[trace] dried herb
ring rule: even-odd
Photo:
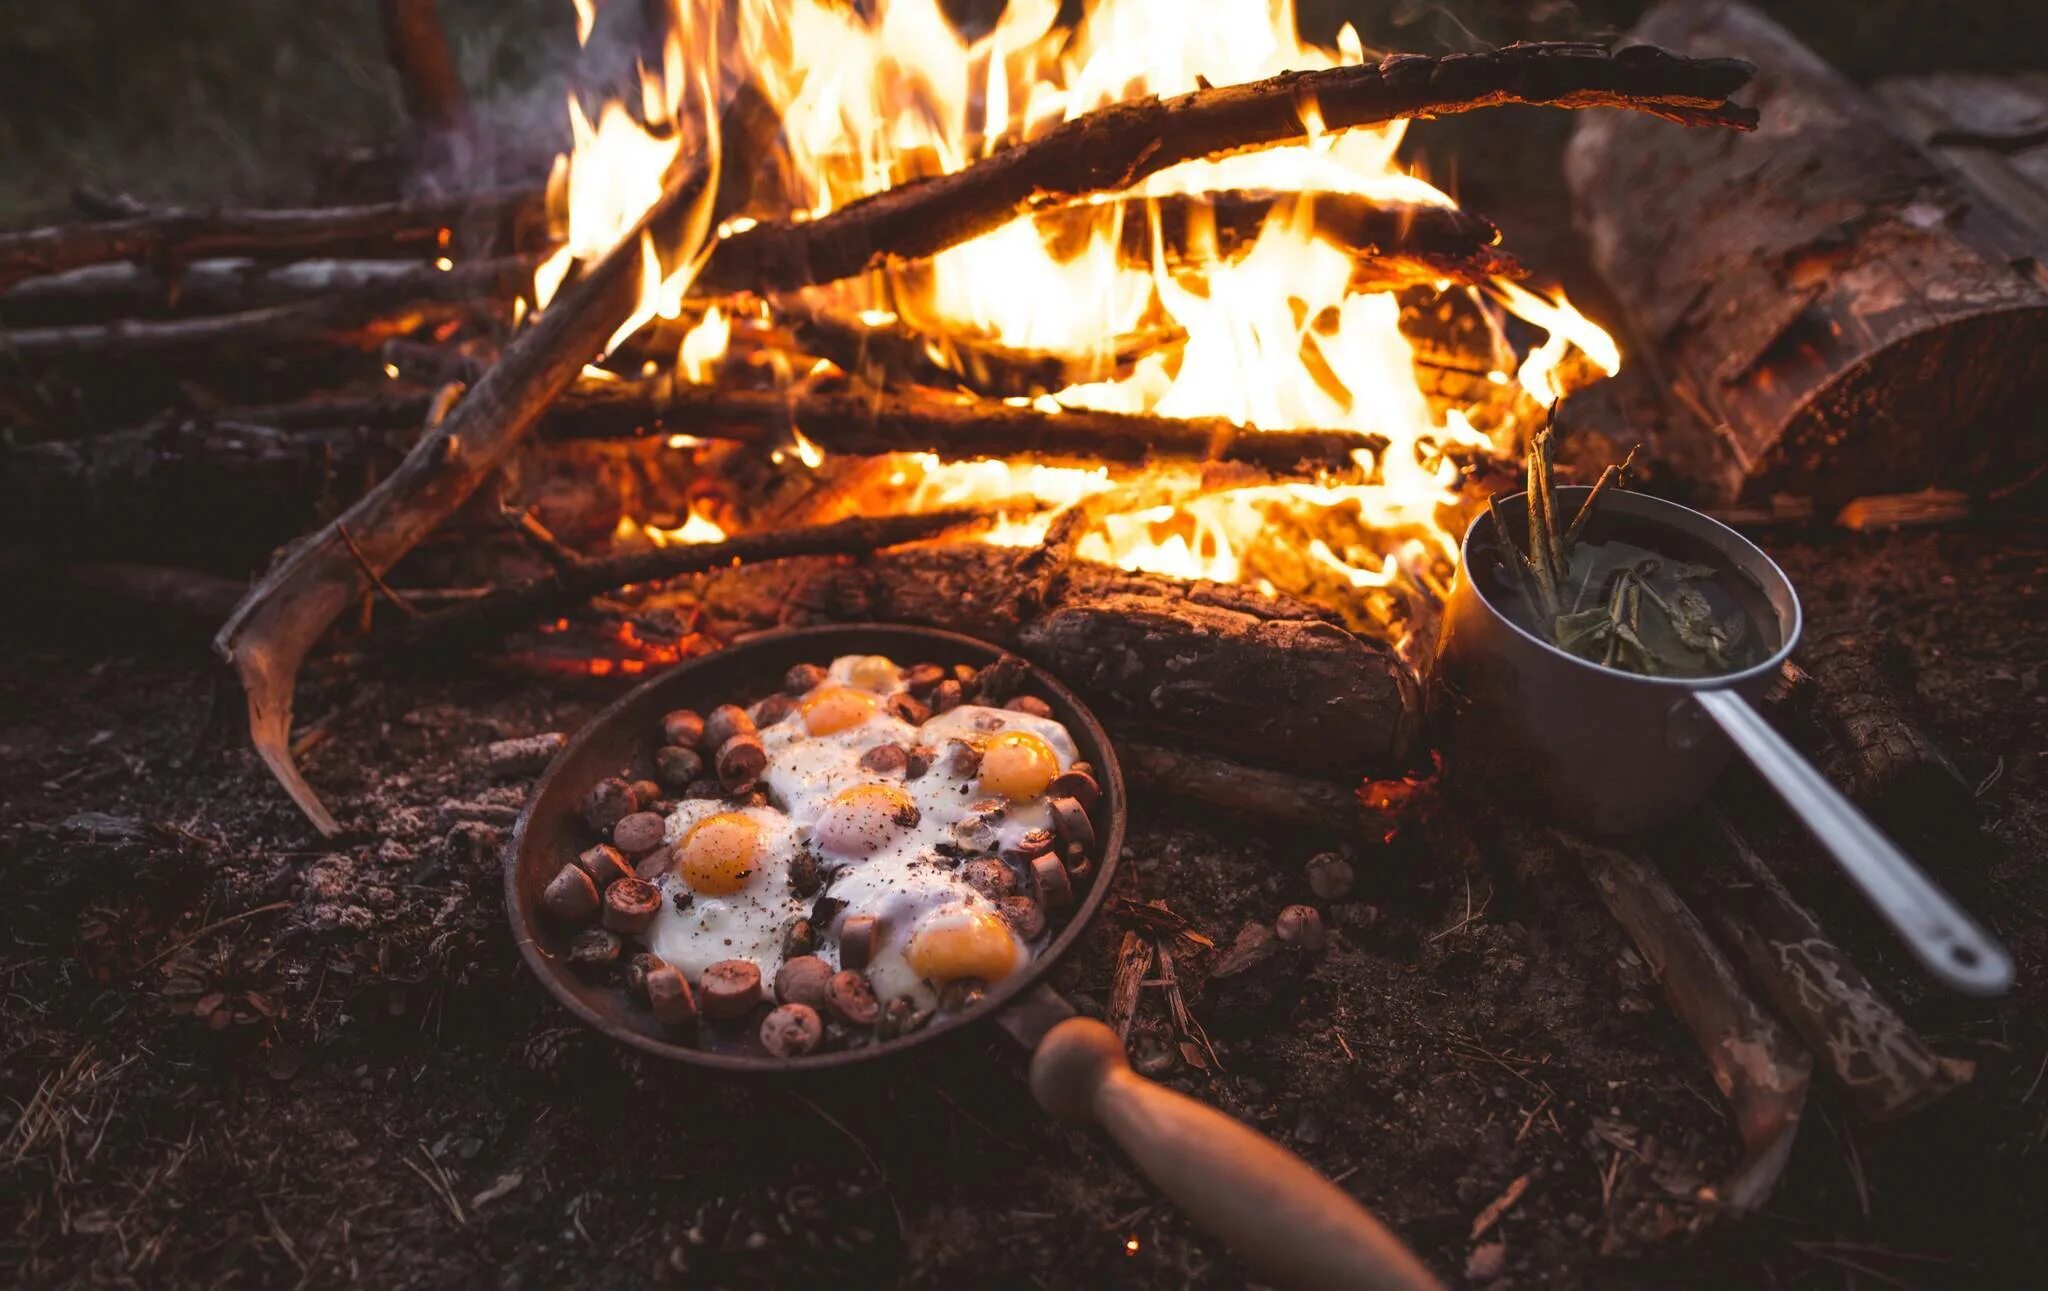
[[[1623,542],[1587,542],[1585,535],[1596,506],[1613,489],[1622,487],[1635,453],[1618,466],[1608,466],[1567,526],[1559,518],[1553,477],[1555,433],[1549,427],[1529,439],[1527,457],[1527,544],[1518,544],[1497,503],[1489,503],[1502,565],[1511,588],[1527,608],[1528,625],[1561,650],[1604,666],[1645,675],[1704,676],[1736,671],[1749,663],[1757,642],[1741,609],[1722,614],[1713,598],[1718,571],[1708,566],[1672,560]]]

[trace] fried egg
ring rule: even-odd
[[[794,709],[759,731],[768,760],[760,780],[769,804],[735,809],[715,801],[684,802],[667,826],[678,857],[663,890],[688,901],[668,900],[650,935],[650,948],[694,979],[709,962],[750,958],[770,980],[782,961],[782,936],[789,923],[813,912],[815,896],[796,897],[789,887],[790,858],[801,848],[819,860],[831,919],[818,929],[818,954],[838,968],[840,932],[849,916],[872,915],[878,930],[865,971],[883,1000],[906,995],[928,1007],[946,982],[965,977],[995,981],[1025,965],[1033,953],[987,899],[959,875],[966,857],[995,854],[1052,821],[1044,790],[1079,757],[1072,736],[1058,721],[1004,709],[963,705],[916,727],[887,711],[888,696],[904,692],[903,671],[892,659],[873,655],[835,658],[819,686],[795,699]],[[930,765],[918,777],[867,755],[884,745],[930,750]]]

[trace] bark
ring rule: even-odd
[[[1721,1203],[1738,1214],[1754,1210],[1768,1199],[1789,1157],[1810,1088],[1812,1057],[1789,1031],[1755,1001],[1695,915],[1654,867],[1636,854],[1557,833],[1557,844],[1576,856],[1600,898],[1633,941],[1661,982],[1675,1012],[1694,1034],[1733,1113],[1746,1153],[1719,1191]]]
[[[1835,754],[1826,766],[1856,802],[1894,828],[1925,832],[1968,818],[1975,808],[1974,795],[1949,756],[1917,720],[1897,646],[1876,633],[1841,633],[1809,640],[1799,651],[1801,664],[1812,679],[1809,714],[1833,742]]]
[[[553,400],[564,391],[632,311],[642,289],[641,230],[635,229],[561,295],[439,425],[425,434],[401,466],[337,520],[303,540],[261,580],[216,637],[216,648],[236,669],[247,693],[252,740],[265,762],[321,833],[332,836],[340,827],[292,762],[289,745],[293,689],[299,668],[314,644],[367,587],[452,513],[516,449]],[[643,219],[641,227],[673,245],[682,226],[709,218],[709,188],[701,168],[676,181]]]
[[[1582,119],[1567,153],[1566,176],[1594,263],[1696,417],[1659,446],[1659,456],[1695,482],[1711,505],[1792,492],[1831,510],[1857,496],[2004,478],[2048,454],[2031,415],[2048,389],[2048,289],[2029,267],[2044,251],[2041,230],[2022,237],[2006,215],[1893,133],[1888,114],[1781,28],[1741,3],[1716,1],[1659,6],[1631,34],[1703,58],[1736,51],[1760,65],[1756,94],[1765,129],[1749,135],[1647,130],[1616,114]]]
[[[119,261],[174,267],[204,259],[237,256],[269,258],[369,255],[433,256],[451,244],[487,243],[502,248],[524,248],[535,240],[521,232],[544,224],[541,193],[529,188],[444,198],[336,208],[216,210],[164,209],[120,219],[0,234],[0,289],[33,275],[58,273],[88,265]]]
[[[1388,836],[1388,816],[1368,809],[1359,797],[1359,785],[1253,767],[1222,758],[1133,741],[1118,741],[1118,755],[1127,778],[1148,792],[1182,798],[1235,814],[1303,830],[1380,843]]]
[[[1419,710],[1408,677],[1388,646],[1353,635],[1298,603],[1239,588],[1178,581],[1075,562],[1049,569],[1041,551],[954,544],[895,553],[837,572],[832,591],[818,600],[837,617],[927,624],[967,632],[1014,648],[1078,689],[1104,717],[1142,738],[1251,765],[1347,778],[1398,769],[1408,762]]]
[[[1035,223],[1055,253],[1070,259],[1101,233],[1116,237],[1122,262],[1141,268],[1152,265],[1155,230],[1167,265],[1241,259],[1272,218],[1311,228],[1321,238],[1353,254],[1353,286],[1360,290],[1382,290],[1442,280],[1471,284],[1499,276],[1519,278],[1526,272],[1515,258],[1500,247],[1501,231],[1487,218],[1452,207],[1377,200],[1354,194],[1327,192],[1303,194],[1250,191],[1222,191],[1195,195],[1179,194],[1072,205],[1038,216]]]
[[[887,259],[922,259],[993,230],[1012,219],[1099,193],[1131,188],[1150,176],[1185,161],[1298,142],[1307,137],[1303,108],[1314,105],[1326,130],[1337,131],[1509,104],[1626,108],[1690,125],[1752,126],[1754,115],[1726,101],[1749,79],[1749,66],[1735,59],[1690,60],[1639,45],[1611,53],[1595,45],[1519,44],[1486,52],[1433,57],[1399,54],[1378,64],[1289,73],[1242,85],[1204,88],[1168,100],[1155,97],[1112,104],[996,152],[956,172],[896,186],[809,222],[760,225],[722,240],[698,281],[701,290],[779,290],[851,277]]]
[[[1703,833],[1686,858],[1685,873],[1692,875],[1705,919],[1746,966],[1751,976],[1867,1118],[1893,1120],[1928,1105],[1971,1077],[1972,1064],[1937,1056],[1825,933],[1812,914],[1794,898],[1742,837],[1723,822],[1718,841]]]

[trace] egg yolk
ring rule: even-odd
[[[866,856],[884,848],[901,830],[915,825],[920,817],[915,803],[905,791],[893,785],[867,784],[851,787],[834,796],[821,813],[813,835],[820,846],[838,855]]]
[[[1041,738],[1028,732],[1013,731],[1000,734],[991,739],[984,750],[980,771],[980,785],[984,792],[1019,801],[1029,799],[1043,793],[1058,771],[1057,759],[1051,747]]]
[[[866,721],[879,710],[880,702],[874,693],[847,687],[821,687],[803,699],[800,708],[806,728],[812,735],[826,735],[849,729]]]
[[[992,982],[1007,976],[1014,969],[1019,949],[1005,921],[989,909],[956,904],[939,909],[924,919],[913,934],[905,958],[914,972],[928,981],[941,982],[970,977]]]
[[[696,892],[712,896],[729,895],[745,887],[756,868],[755,861],[760,849],[760,826],[752,818],[736,813],[723,813],[706,818],[691,829],[680,844],[678,865],[685,882]]]
[[[876,692],[888,692],[894,689],[899,678],[899,669],[893,661],[883,656],[866,656],[855,661],[849,671],[850,680],[857,686]]]

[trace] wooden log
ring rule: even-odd
[[[518,447],[537,420],[628,317],[642,293],[642,233],[673,246],[683,229],[709,227],[712,191],[701,166],[674,181],[636,228],[558,297],[442,422],[423,437],[400,467],[335,521],[303,540],[261,580],[216,637],[216,648],[237,670],[247,694],[252,741],[272,772],[320,832],[331,837],[340,827],[296,767],[288,747],[296,673],[314,644],[370,584],[450,514]]]
[[[587,383],[558,405],[548,422],[555,438],[674,433],[774,446],[784,442],[793,426],[830,454],[869,456],[897,452],[933,452],[948,460],[1024,456],[1042,464],[1135,465],[1158,461],[1235,461],[1283,473],[1355,470],[1359,453],[1372,458],[1387,447],[1383,437],[1349,430],[1260,431],[1217,418],[1188,419],[1070,409],[1057,412],[926,393],[821,390],[793,391],[720,390],[663,376],[633,381]]]
[[[172,267],[210,258],[245,256],[272,259],[372,255],[437,255],[451,243],[468,243],[462,234],[476,229],[479,241],[509,249],[529,249],[533,238],[521,231],[544,225],[543,199],[537,189],[521,188],[451,197],[336,208],[198,210],[170,208],[113,220],[0,234],[0,289],[33,275],[58,273],[85,265],[124,261]]]
[[[1690,831],[1682,867],[1707,922],[1742,962],[1752,977],[1864,1115],[1874,1120],[1896,1119],[1932,1103],[1973,1076],[1973,1065],[1936,1055],[1788,891],[1737,831],[1722,820],[1717,831]]]
[[[1076,354],[1008,346],[989,339],[955,333],[926,332],[900,323],[870,325],[836,312],[808,308],[786,296],[775,301],[776,316],[798,346],[831,360],[859,379],[883,389],[907,382],[942,389],[960,385],[989,398],[1031,397],[1055,393],[1071,385],[1108,380],[1128,375],[1138,360],[1148,353],[1164,353],[1184,343],[1184,333],[1160,330],[1119,338],[1114,346],[1098,353]]]
[[[1695,915],[1655,868],[1637,854],[1552,830],[1554,842],[1578,860],[1600,899],[1638,948],[1664,988],[1673,1009],[1692,1032],[1707,1059],[1717,1085],[1729,1102],[1745,1152],[1719,1190],[1720,1204],[1737,1214],[1752,1211],[1767,1201],[1790,1155],[1810,1088],[1813,1059],[1792,1033],[1757,1003]]]
[[[950,544],[895,552],[834,573],[832,592],[817,599],[836,616],[945,626],[1008,645],[1077,688],[1108,719],[1144,738],[1252,765],[1347,778],[1405,767],[1417,732],[1418,705],[1409,677],[1388,646],[1350,634],[1302,604],[1241,588],[1183,582],[1072,561],[1051,577],[1038,550]]]
[[[1517,259],[1500,247],[1501,231],[1486,217],[1448,206],[1374,199],[1355,194],[1330,192],[1292,193],[1230,190],[1206,193],[1119,198],[1108,202],[1071,204],[1035,217],[1035,224],[1055,255],[1072,259],[1097,235],[1115,237],[1123,264],[1142,268],[1152,266],[1155,231],[1167,266],[1242,258],[1276,216],[1352,253],[1354,289],[1379,290],[1443,281],[1472,284],[1498,277],[1520,278],[1527,272]]]
[[[1750,128],[1754,115],[1727,102],[1749,77],[1749,65],[1733,59],[1691,60],[1639,45],[1613,52],[1591,44],[1547,43],[1436,57],[1398,54],[1377,64],[1288,73],[1245,84],[1200,89],[1171,99],[1151,97],[1114,104],[1070,120],[953,172],[897,186],[807,222],[762,224],[722,239],[697,283],[713,292],[783,290],[850,277],[890,259],[921,259],[989,232],[1018,216],[1107,191],[1122,190],[1181,162],[1301,141],[1310,134],[1303,108],[1313,104],[1322,129],[1337,131],[1510,104],[1574,108],[1621,107],[1686,124]]]
[[[2048,454],[2033,417],[2048,389],[2048,287],[2030,269],[2048,247],[2038,235],[2021,239],[2001,213],[1894,134],[1883,110],[1779,26],[1734,0],[1660,5],[1631,34],[1699,57],[1737,54],[1760,65],[1757,94],[1765,128],[1752,134],[1649,131],[1617,115],[1582,118],[1566,155],[1566,176],[1593,261],[1699,421],[1658,446],[1658,457],[1694,482],[1710,505],[1794,492],[1830,510],[1856,496],[2006,477]]]
[[[1196,802],[1239,816],[1285,825],[1290,828],[1379,843],[1387,838],[1395,821],[1387,813],[1369,808],[1359,795],[1361,785],[1249,766],[1221,757],[1131,740],[1119,740],[1116,750],[1127,777],[1144,792]]]
[[[1826,767],[1859,804],[1897,831],[1938,831],[1970,816],[1976,807],[1973,792],[1947,753],[1916,718],[1898,646],[1877,632],[1849,632],[1808,638],[1799,651],[1800,663],[1813,681],[1808,714],[1833,741],[1835,756],[1825,758]]]
[[[863,553],[938,536],[985,519],[984,512],[958,509],[905,516],[863,517],[826,524],[739,536],[717,542],[677,545],[601,559],[563,561],[550,576],[504,585],[442,612],[407,622],[387,643],[386,651],[409,652],[431,643],[440,648],[460,648],[575,609],[593,597],[631,585],[655,583],[708,570],[807,556]]]
[[[193,263],[167,274],[150,266],[116,263],[87,266],[64,273],[28,279],[0,294],[0,319],[13,328],[125,319],[224,314],[344,296],[373,305],[427,299],[458,303],[474,301],[504,305],[531,288],[534,258],[504,257],[458,263],[446,271],[429,262],[401,260],[307,260],[278,265],[243,259],[214,259]]]

